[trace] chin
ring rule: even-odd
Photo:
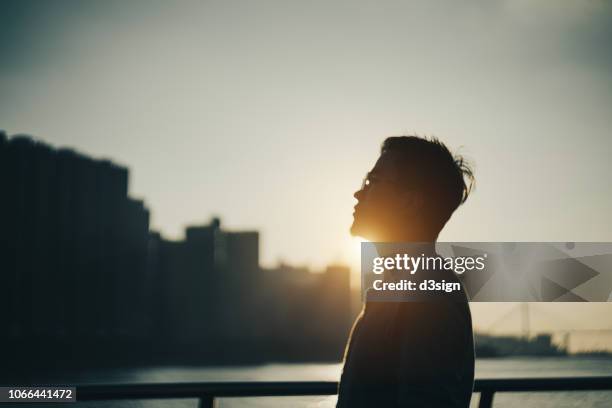
[[[355,237],[364,239],[368,239],[368,235],[365,228],[363,228],[362,223],[356,220],[354,220],[354,221],[350,228],[350,234]]]
[[[353,236],[358,236],[360,235],[360,231],[359,224],[357,221],[358,220],[354,220],[350,228],[350,234]]]

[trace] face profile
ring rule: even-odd
[[[466,166],[463,159],[452,155],[444,144],[435,139],[430,140],[414,136],[389,137],[383,144],[379,158],[372,169],[365,177],[359,190],[353,195],[358,201],[354,208],[351,234],[373,241],[387,242],[392,241],[400,242],[415,241],[430,242],[436,239],[440,231],[456,208],[465,201],[471,190],[473,181],[472,171]]]
[[[358,201],[354,208],[354,219],[351,229],[351,234],[374,241],[378,241],[393,230],[398,216],[407,216],[411,208],[403,198],[403,194],[411,194],[404,191],[395,171],[394,161],[395,159],[391,153],[382,153],[371,171],[367,173],[359,190],[355,192],[354,196]]]

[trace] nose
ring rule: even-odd
[[[354,193],[354,198],[355,198],[359,201],[363,195],[363,189],[360,189]]]

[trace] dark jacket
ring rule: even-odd
[[[344,359],[344,366],[339,387],[338,408],[381,407],[395,407],[468,408],[471,399],[474,377],[474,349],[471,316],[465,293],[461,292],[462,302],[455,299],[438,299],[426,302],[397,301],[393,302],[367,301],[351,332]]]

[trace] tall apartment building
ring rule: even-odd
[[[134,336],[143,331],[141,282],[146,271],[149,214],[142,202],[128,198],[128,170],[105,160],[94,160],[68,149],[57,150],[23,135],[8,139],[3,134],[0,138],[0,183],[2,190],[0,217],[1,254],[0,259],[2,312],[10,337],[32,336],[68,338],[75,337]]]

